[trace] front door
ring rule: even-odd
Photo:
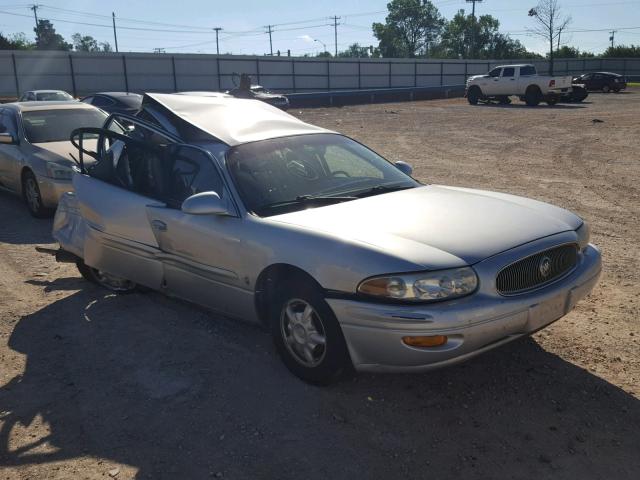
[[[182,145],[175,148],[169,153],[165,199],[165,206],[149,206],[146,210],[159,246],[164,267],[165,288],[168,293],[231,315],[249,318],[253,315],[253,293],[241,273],[243,260],[242,221],[231,199],[215,161],[209,153],[196,147]],[[182,212],[181,207],[183,201],[192,194],[215,191],[227,205],[228,215],[195,215]]]
[[[0,186],[16,192],[20,192],[20,168],[22,157],[19,144],[0,144]],[[6,133],[10,133],[14,138],[19,139],[16,118],[14,112],[8,109],[0,109],[0,132]]]

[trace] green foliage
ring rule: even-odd
[[[527,51],[520,41],[512,39],[508,36],[499,32],[500,21],[490,15],[483,15],[478,18],[469,15],[465,15],[465,11],[461,9],[456,14],[445,26],[442,35],[442,41],[432,51],[432,56],[443,58],[505,59],[516,58],[541,58],[537,54]]]
[[[580,51],[579,48],[568,46],[563,46],[554,52],[554,58],[592,58],[596,56],[593,53],[584,51]],[[547,54],[547,58],[550,56]]]
[[[331,53],[327,51],[324,51],[319,53],[315,56],[318,57],[323,58],[327,58],[332,57],[332,55]]]
[[[412,58],[426,55],[430,44],[438,41],[445,23],[437,8],[429,0],[392,0],[387,6],[389,12],[384,23],[376,23],[372,24],[373,32],[379,42],[379,52],[384,57],[407,57]]]
[[[24,33],[17,33],[10,35],[6,37],[0,32],[0,50],[30,50],[35,48],[35,44],[27,39]]]
[[[640,57],[640,45],[636,46],[632,44],[631,46],[619,45],[614,47],[610,47],[605,51],[603,55],[604,57],[629,58],[636,58]]]
[[[36,35],[36,48],[40,50],[59,50],[68,51],[72,49],[73,45],[66,42],[62,36],[56,32],[52,23],[48,20],[39,20],[37,26],[34,30]]]
[[[72,35],[73,46],[76,51],[91,52],[111,52],[112,50],[110,44],[107,42],[102,42],[98,43],[92,36],[84,36],[79,33],[76,33]]]
[[[354,43],[348,47],[345,51],[338,52],[338,57],[353,58],[366,58],[370,56],[373,52],[373,48],[371,47],[360,46],[358,43]]]

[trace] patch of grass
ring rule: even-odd
[[[629,82],[626,84],[630,87],[640,87],[640,82]]]

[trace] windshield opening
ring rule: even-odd
[[[36,95],[37,101],[64,101],[73,100],[72,96],[65,92],[41,92]]]
[[[84,127],[102,127],[107,117],[106,114],[96,109],[82,109],[77,108],[68,110],[62,109],[27,111],[22,112],[22,120],[27,140],[31,143],[40,143],[60,141],[69,141],[71,132],[77,128]]]
[[[351,200],[358,197],[385,193],[390,191],[416,187],[420,184],[399,170],[392,164],[371,150],[349,138],[336,134],[313,134],[265,140],[237,146],[230,149],[227,155],[227,162],[230,173],[247,209],[261,216],[268,216],[313,207],[328,205],[333,197],[336,201]],[[315,197],[322,197],[322,202],[310,202]]]

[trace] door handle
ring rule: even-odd
[[[157,230],[162,232],[167,231],[167,226],[165,222],[158,220],[153,220],[152,223],[152,227]]]

